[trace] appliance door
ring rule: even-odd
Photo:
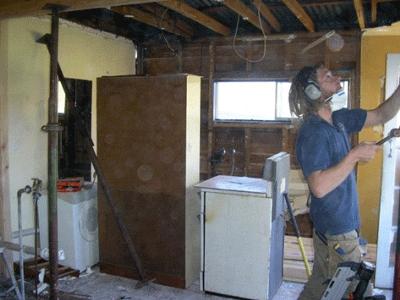
[[[217,293],[252,299],[267,299],[268,289],[271,218],[271,199],[244,193],[219,193],[207,192],[205,196],[204,267],[204,290]]]

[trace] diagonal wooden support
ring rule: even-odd
[[[93,148],[94,144],[87,129],[86,124],[79,111],[75,108],[73,108],[71,113],[79,123],[80,132],[84,138],[84,142],[86,150],[88,153],[91,161],[97,174],[99,182],[116,221],[119,229],[128,247],[129,252],[134,262],[140,278],[140,282],[136,286],[141,287],[148,282],[144,269],[135,247],[133,241],[117,208],[107,181],[100,165],[96,154]],[[57,72],[59,80],[64,88],[65,94],[67,99],[73,99],[72,94],[68,87],[60,65],[57,62]],[[45,44],[49,50],[50,35],[46,34],[37,41],[37,42]]]

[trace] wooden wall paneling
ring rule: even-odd
[[[295,144],[297,136],[297,133],[298,127],[294,126],[295,127],[290,128],[288,132],[289,136],[288,141],[288,146],[289,152],[291,155],[291,169],[299,169],[300,167],[296,157],[295,148]]]
[[[219,45],[215,47],[215,73],[220,72],[239,71],[246,71],[246,61],[242,59],[234,52],[232,48],[232,44],[225,44],[223,45]],[[247,46],[240,43],[236,45],[236,50],[244,55],[247,49]]]
[[[282,146],[282,151],[284,151],[288,153],[290,153],[289,140],[290,136],[289,135],[289,129],[287,128],[282,128],[282,136],[281,140]]]
[[[222,162],[217,166],[216,171],[216,175],[226,175],[243,176],[244,172],[245,163],[244,154],[245,153],[244,130],[241,128],[214,128],[214,151],[223,148],[227,151]]]
[[[177,49],[177,55],[176,53],[177,59],[177,71],[178,73],[182,73],[183,71],[183,47],[181,42],[178,42]]]
[[[199,181],[200,121],[200,78],[196,76],[176,74],[159,76],[135,76],[103,77],[98,79],[98,101],[97,105],[98,121],[98,155],[116,201],[116,205],[119,210],[138,251],[147,274],[159,283],[183,288],[191,284],[193,278],[199,274],[199,243],[198,228],[193,228],[197,221],[198,208],[192,206],[198,202],[196,195],[188,188]],[[137,278],[136,270],[108,207],[104,200],[103,194],[99,192],[99,222],[100,268],[104,272]]]
[[[281,151],[282,151],[281,145],[282,137],[281,128],[253,128],[251,131],[251,142],[249,151],[250,153],[249,165],[248,172],[248,176],[255,177],[261,177],[264,164],[266,158]]]
[[[176,57],[172,58],[168,57],[170,58],[146,58],[146,69],[147,75],[155,75],[168,74],[172,74],[176,73],[177,65]]]
[[[136,75],[143,75],[145,74],[144,63],[145,49],[142,44],[138,44],[136,47],[136,51],[137,55],[135,66]]]
[[[205,180],[205,179],[209,178],[208,173],[209,164],[208,155],[208,92],[209,94],[208,87],[208,78],[202,78],[201,91],[201,137],[200,160],[200,172],[201,180]]]
[[[244,153],[245,161],[244,172],[244,176],[248,176],[249,170],[250,161],[251,153],[251,148],[250,150],[251,144],[251,129],[249,128],[245,128],[244,133]]]
[[[327,47],[324,42],[323,46],[324,45],[323,51],[324,53],[324,60],[323,62],[326,67],[331,68],[333,67],[331,63],[331,52],[328,47]]]
[[[207,153],[208,169],[208,177],[211,177],[211,166],[210,161],[213,149],[214,144],[213,135],[213,92],[214,92],[213,85],[215,66],[215,46],[212,41],[209,45],[209,57],[208,80],[208,109],[207,114],[208,118],[208,139],[207,143],[208,147]]]
[[[296,53],[294,51],[290,51],[291,49],[291,43],[283,43],[282,46],[284,50],[284,70],[287,71],[292,69],[294,64],[295,59],[296,59],[294,54]]]
[[[250,72],[252,71],[252,67],[253,63],[249,61],[254,60],[256,59],[254,58],[253,57],[253,46],[251,42],[250,41],[248,48],[247,46],[246,56],[248,60],[246,60],[246,72]]]

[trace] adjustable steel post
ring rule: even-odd
[[[50,283],[50,299],[54,300],[58,299],[57,283],[58,281],[58,252],[57,195],[56,183],[58,178],[58,133],[61,129],[58,123],[58,80],[57,73],[58,51],[58,36],[59,18],[58,13],[60,8],[56,6],[51,6],[50,8],[52,12],[51,23],[50,59],[50,92],[48,106],[48,124],[42,127],[42,129],[48,132],[48,216],[49,222],[48,226],[49,240],[49,261]]]

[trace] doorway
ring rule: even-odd
[[[62,85],[59,82],[59,112],[58,110],[59,123],[63,126],[63,130],[59,140],[59,178],[76,177],[82,177],[87,181],[91,181],[91,165],[89,157],[85,149],[84,140],[80,131],[79,124],[72,113],[72,109],[75,108],[80,112],[84,119],[88,132],[91,133],[91,122],[92,82],[87,80],[74,79],[66,78],[66,83],[72,95],[72,101],[66,98]]]

